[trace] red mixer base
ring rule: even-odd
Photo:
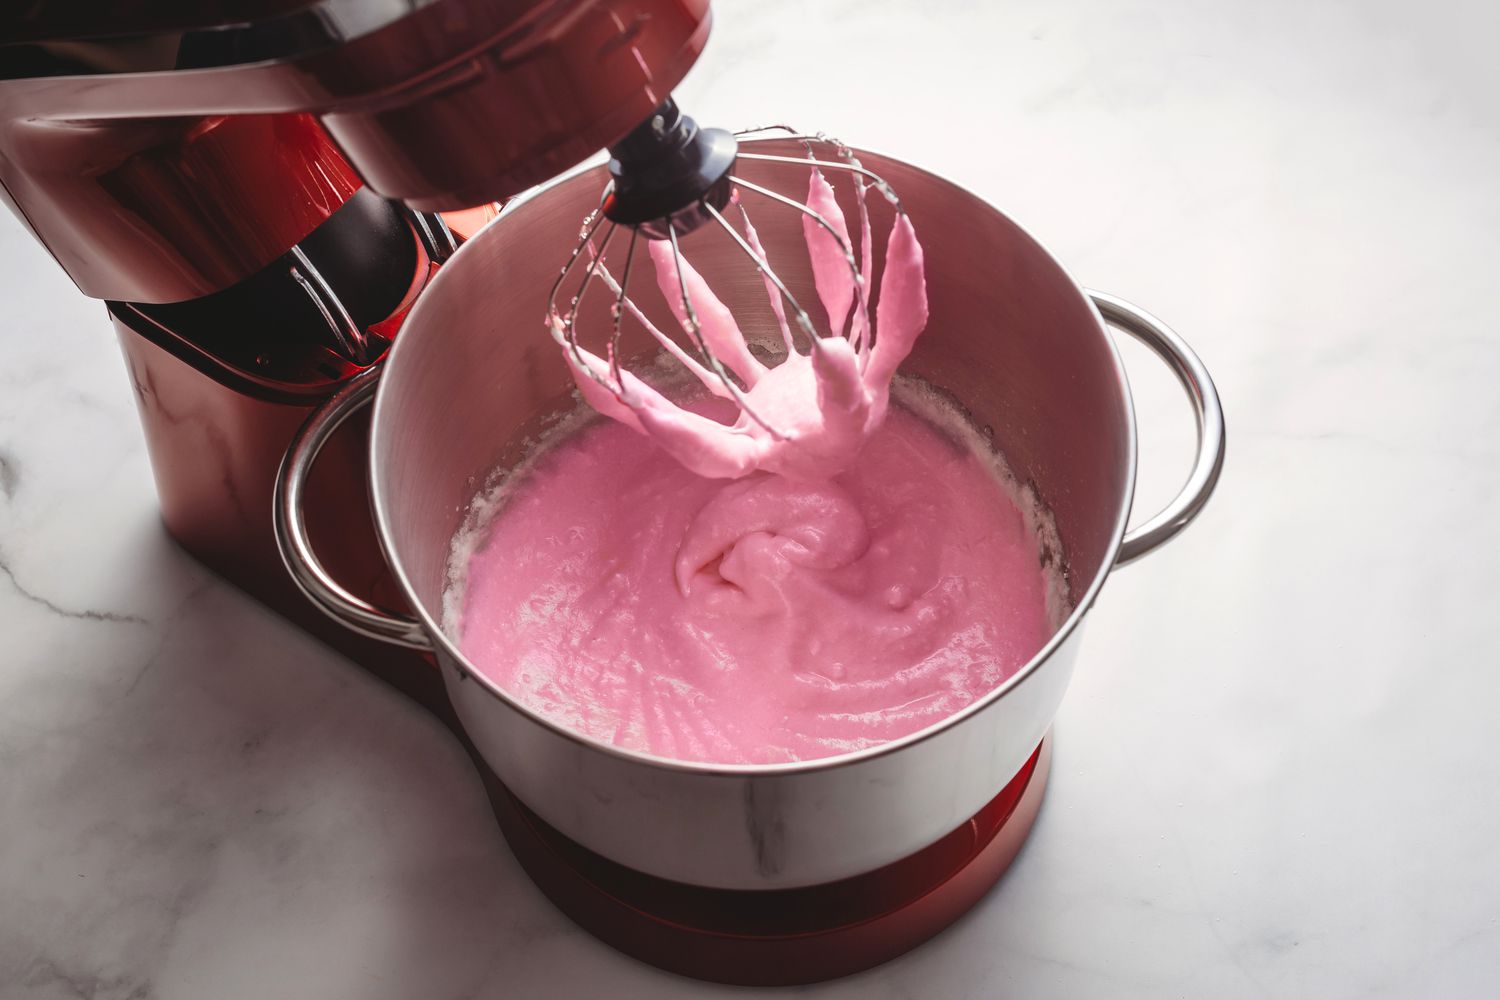
[[[565,838],[493,781],[490,792],[504,834],[525,871],[558,908],[599,939],[634,958],[685,976],[735,985],[758,986],[802,984],[844,976],[883,963],[931,938],[963,915],[995,884],[1019,851],[1036,818],[1050,769],[1051,740],[1048,736],[1013,780],[974,818],[924,850],[875,871],[826,885],[794,889],[753,891],[705,889],[649,876],[610,861]]]

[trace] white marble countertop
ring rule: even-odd
[[[1500,254],[1500,20],[1492,3],[1290,2],[781,2],[722,0],[713,43],[680,95],[695,116],[737,126],[784,120],[903,155],[968,184],[1025,223],[1088,284],[1134,299],[1182,331],[1214,371],[1229,415],[1230,453],[1222,486],[1200,522],[1164,550],[1113,577],[1092,617],[1077,675],[1057,724],[1055,774],[1036,831],[1013,869],[972,914],[920,950],[872,972],[806,992],[827,997],[1481,997],[1500,980],[1500,781],[1494,706],[1500,698],[1500,336],[1491,302]],[[582,997],[703,997],[719,991],[633,963],[578,931],[533,889],[504,847],[469,761],[436,721],[192,562],[162,532],[128,383],[100,304],[84,300],[17,223],[0,221],[0,289],[9,305],[0,391],[0,997],[99,1000]],[[1142,350],[1130,351],[1144,442],[1140,512],[1169,497],[1187,464],[1191,423],[1170,379]]]

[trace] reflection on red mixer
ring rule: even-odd
[[[442,213],[442,218],[453,232],[462,239],[468,239],[482,227],[497,216],[501,207],[499,203],[489,202],[472,208],[452,211]]]

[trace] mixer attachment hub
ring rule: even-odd
[[[603,214],[613,222],[633,227],[650,239],[666,239],[670,230],[682,235],[711,220],[709,209],[722,210],[729,201],[731,186],[730,175],[739,147],[733,134],[725,130],[700,128],[694,120],[683,114],[670,97],[649,118],[611,148],[609,170],[614,184],[603,206]]]

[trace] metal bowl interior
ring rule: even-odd
[[[860,149],[860,162],[893,184],[925,247],[930,323],[902,370],[949,394],[1050,509],[1058,525],[1074,611],[1052,644],[998,690],[958,715],[970,714],[1017,683],[1075,626],[1110,568],[1126,523],[1134,479],[1134,427],[1127,382],[1112,341],[1081,288],[1040,244],[1004,214],[957,185],[905,162]],[[448,554],[470,502],[495,471],[515,464],[550,423],[579,405],[566,367],[543,325],[548,291],[578,240],[582,219],[597,205],[607,177],[599,166],[571,175],[512,204],[446,266],[415,309],[389,359],[377,401],[371,467],[380,537],[407,597],[433,633],[440,636]],[[709,226],[683,239],[683,250],[753,337],[777,339],[761,277],[726,236]],[[746,200],[770,260],[793,294],[822,321],[797,213],[784,207]],[[799,199],[806,192],[806,167],[742,160],[736,173]],[[663,330],[676,324],[652,282],[637,276],[632,296]],[[655,343],[630,323],[622,346],[634,365],[658,353]],[[584,304],[580,326],[608,330],[608,296],[596,291]],[[744,144],[749,151],[803,156],[800,142],[766,138]],[[877,242],[889,223],[891,207],[872,192],[869,201]],[[849,219],[857,218],[851,187],[834,179]],[[672,764],[736,772],[753,766]],[[844,757],[805,762],[824,767]]]
[[[1112,341],[1091,301],[1046,250],[1003,214],[962,188],[899,160],[859,150],[861,161],[894,184],[925,248],[931,322],[902,371],[949,393],[1051,509],[1062,541],[1075,610],[1047,646],[999,688],[939,723],[893,742],[834,757],[793,763],[730,765],[668,760],[594,741],[529,712],[469,665],[440,627],[450,545],[474,496],[496,469],[512,466],[550,421],[578,405],[567,369],[543,325],[548,292],[604,187],[603,169],[585,170],[512,205],[447,264],[414,309],[387,363],[377,399],[371,445],[371,478],[378,535],[405,595],[435,640],[445,685],[466,730],[502,781],[548,823],[595,852],[642,872],[697,885],[744,889],[813,885],[869,871],[920,850],[968,820],[1017,772],[1049,728],[1070,677],[1081,621],[1116,560],[1134,485],[1135,435],[1127,383]],[[724,234],[705,229],[682,241],[685,252],[747,328],[773,339],[772,317],[759,276]],[[771,261],[799,301],[816,303],[798,215],[789,209],[748,203]],[[741,160],[739,173],[797,198],[807,190],[806,167]],[[640,281],[639,303],[664,330],[673,320],[651,281]],[[609,304],[603,294],[585,302],[583,322],[606,330]],[[755,151],[800,156],[801,143],[771,140],[746,145]],[[655,354],[653,341],[637,331],[623,345],[628,357]],[[890,209],[872,196],[875,232],[883,233]]]

